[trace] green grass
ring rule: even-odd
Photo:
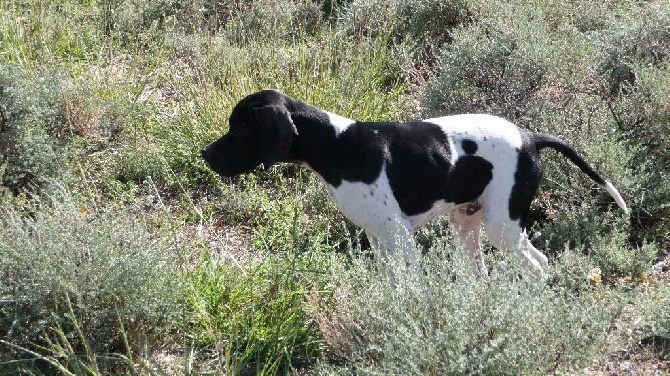
[[[293,368],[300,368],[322,354],[324,345],[316,326],[307,314],[304,304],[305,294],[312,289],[322,273],[316,265],[312,265],[295,254],[269,257],[259,261],[248,261],[242,264],[226,259],[218,260],[212,254],[203,254],[196,268],[184,278],[189,291],[186,304],[194,313],[192,321],[184,330],[195,334],[193,344],[196,363],[210,363],[209,368],[225,374],[235,375],[241,373],[264,374],[287,373]]]
[[[539,2],[425,1],[322,1],[70,1],[26,1],[0,1],[0,271],[0,374],[384,374],[538,374],[578,372],[613,349],[606,342],[623,337],[618,328],[630,328],[638,339],[668,338],[668,281],[656,281],[650,266],[670,245],[667,131],[670,117],[669,7],[663,2],[543,0]],[[541,194],[531,208],[536,245],[551,256],[551,278],[545,282],[494,267],[490,280],[468,276],[449,228],[439,220],[417,234],[422,265],[392,283],[371,257],[362,233],[338,212],[319,181],[303,168],[281,165],[240,177],[220,179],[201,160],[198,150],[227,131],[229,113],[240,98],[260,88],[272,88],[343,116],[364,120],[395,121],[466,111],[502,114],[531,130],[558,134],[576,146],[621,191],[633,213],[627,217],[615,209],[610,198],[554,153],[545,153],[546,171]],[[645,297],[636,293],[651,284],[654,291]],[[489,265],[495,265],[501,256],[488,252]]]

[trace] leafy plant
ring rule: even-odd
[[[61,97],[61,79],[57,73],[47,71],[39,72],[34,76],[23,73],[16,66],[0,66],[0,184],[16,194],[45,190],[52,179],[63,174],[67,145],[63,142],[65,114]]]
[[[194,347],[200,351],[203,365],[200,369],[205,370],[215,368],[219,373],[233,375],[242,373],[273,374],[304,366],[320,355],[323,350],[323,344],[317,329],[307,314],[303,302],[305,294],[312,286],[314,278],[310,275],[318,270],[308,260],[294,253],[267,256],[261,260],[245,260],[243,264],[231,259],[217,259],[212,253],[204,251],[196,268],[186,275],[187,288],[191,291],[187,296],[187,304],[193,313],[192,321],[186,329],[189,333],[196,333]]]

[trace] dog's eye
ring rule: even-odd
[[[244,130],[240,129],[234,129],[229,132],[231,140],[232,140],[237,143],[239,143],[243,141],[246,137],[246,133]]]

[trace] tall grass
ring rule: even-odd
[[[321,273],[314,265],[310,265],[306,259],[295,254],[270,257],[241,264],[225,259],[218,259],[212,254],[204,253],[195,269],[186,275],[186,285],[189,290],[187,304],[193,311],[193,319],[184,330],[194,334],[193,341],[199,371],[213,370],[226,375],[249,374],[267,374],[288,373],[292,370],[302,368],[322,355],[324,345],[317,327],[307,314],[304,304],[305,293],[314,287],[315,273]]]

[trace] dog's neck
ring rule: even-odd
[[[304,164],[327,181],[331,181],[337,172],[338,141],[336,136],[343,130],[333,125],[328,113],[302,102],[297,101],[289,106],[289,110],[299,135],[294,142],[285,161],[295,163]],[[344,122],[348,119],[337,116],[340,121]]]

